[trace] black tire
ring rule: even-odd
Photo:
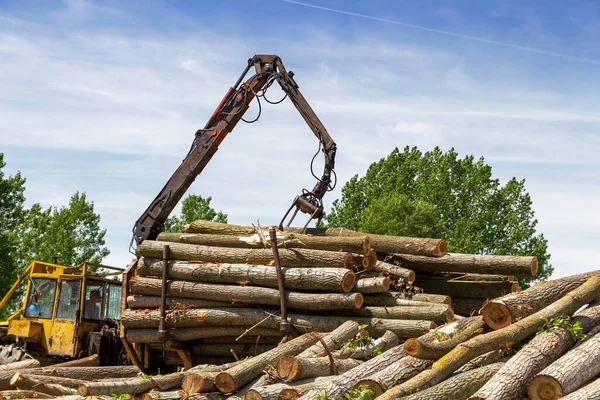
[[[16,346],[13,342],[12,344],[4,345],[0,346],[0,364],[8,364],[28,359],[33,359],[33,357],[21,348]]]

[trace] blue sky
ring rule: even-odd
[[[249,57],[257,53],[278,53],[338,145],[336,169],[341,184],[324,199],[327,210],[339,195],[343,183],[398,147],[416,146],[425,151],[437,145],[444,149],[453,147],[462,155],[483,156],[499,179],[524,178],[533,200],[539,230],[547,237],[556,277],[595,268],[595,249],[599,241],[600,155],[600,5],[594,1],[548,2],[386,1],[162,1],[94,2],[71,0],[42,2],[0,1],[0,151],[4,153],[8,174],[20,170],[27,179],[27,203],[60,206],[77,190],[86,192],[100,214],[111,254],[104,262],[124,266],[133,256],[127,252],[132,226],[185,156],[196,130],[202,127],[230,85],[239,77]],[[230,223],[277,223],[299,190],[315,185],[308,168],[318,142],[290,103],[265,107],[259,123],[238,125],[188,192],[213,196],[212,206],[229,214]],[[246,114],[249,119],[257,112],[255,103]]]

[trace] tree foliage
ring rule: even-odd
[[[168,232],[182,232],[184,225],[192,222],[196,220],[202,220],[226,223],[228,215],[223,213],[220,211],[215,211],[210,205],[212,197],[205,198],[200,195],[192,194],[183,199],[181,210],[181,215],[167,218],[165,222],[165,230]]]
[[[397,148],[387,157],[370,165],[364,177],[353,176],[343,187],[341,198],[335,201],[327,219],[328,226],[348,228],[370,233],[424,237],[440,237],[446,239],[449,252],[480,254],[533,255],[538,257],[539,269],[536,279],[547,279],[553,271],[547,250],[547,241],[541,233],[537,233],[532,201],[524,186],[525,181],[514,178],[502,185],[498,179],[492,177],[492,168],[480,157],[477,161],[472,155],[461,159],[453,148],[444,154],[439,148],[423,153],[416,148],[406,147],[402,152]],[[534,279],[528,278],[518,278],[522,287],[526,287]]]

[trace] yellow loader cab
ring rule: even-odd
[[[94,354],[98,354],[102,365],[115,365],[122,364],[126,358],[119,337],[119,324],[121,313],[121,281],[122,269],[98,264],[86,263],[71,267],[38,261],[34,261],[26,269],[0,303],[0,309],[4,307],[15,292],[26,281],[26,288],[22,304],[6,321],[0,323],[0,363],[9,363],[28,358],[37,358],[45,365]]]

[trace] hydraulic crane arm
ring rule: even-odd
[[[252,100],[257,96],[264,96],[265,92],[276,80],[295,106],[318,139],[325,157],[324,172],[312,191],[305,190],[295,198],[290,208],[281,221],[280,229],[291,210],[295,209],[287,227],[292,222],[298,211],[309,214],[310,217],[305,227],[314,219],[320,220],[324,216],[322,198],[330,188],[335,161],[336,145],[321,122],[300,92],[298,86],[294,80],[292,71],[288,72],[277,55],[256,55],[248,60],[248,65],[234,86],[230,88],[206,124],[204,128],[197,131],[190,150],[180,165],[153,201],[136,222],[133,230],[135,243],[140,244],[143,240],[156,238],[164,229],[164,222],[198,175],[210,160],[227,134],[232,131],[249,107]],[[245,76],[253,66],[256,73],[240,85]]]

